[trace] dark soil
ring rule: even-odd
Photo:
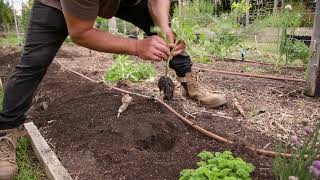
[[[159,78],[158,85],[159,91],[164,93],[164,99],[167,100],[171,100],[173,99],[174,89],[175,85],[170,77],[167,77],[163,76]]]
[[[196,155],[203,150],[220,151],[231,149],[235,150],[236,154],[253,163],[258,169],[254,177],[261,179],[272,179],[270,170],[271,164],[270,159],[258,156],[238,147],[227,147],[204,136],[189,128],[172,114],[155,102],[135,97],[135,102],[120,118],[116,118],[118,108],[121,104],[121,94],[109,90],[101,85],[93,84],[67,72],[62,72],[57,66],[53,66],[44,81],[37,96],[41,98],[35,104],[36,109],[33,120],[44,130],[46,139],[53,139],[49,141],[55,146],[55,150],[63,163],[72,174],[79,174],[80,179],[178,179],[179,173],[182,169],[195,167]],[[42,111],[36,104],[46,101],[49,106],[46,111]]]
[[[74,178],[89,180],[110,179],[137,179],[141,180],[160,179],[174,180],[178,179],[180,170],[188,168],[195,168],[197,159],[196,155],[203,150],[214,151],[232,150],[237,155],[257,166],[254,175],[254,179],[273,179],[272,172],[272,160],[255,154],[248,151],[239,144],[233,147],[229,147],[206,137],[182,123],[178,118],[158,104],[150,100],[134,97],[135,103],[117,119],[117,111],[121,103],[122,94],[109,89],[102,85],[92,83],[66,71],[53,63],[35,96],[30,120],[34,121],[41,131],[45,138],[55,151],[63,164]],[[204,116],[196,120],[218,132],[236,131],[240,128],[239,135],[243,136],[247,135],[246,141],[257,143],[259,147],[264,146],[269,139],[253,131],[242,128],[237,124],[214,117]],[[3,76],[8,75],[8,64],[14,64],[18,61],[11,58],[0,58],[0,71]],[[43,108],[43,104],[47,104],[48,108]]]

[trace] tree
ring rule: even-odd
[[[8,31],[10,26],[12,25],[14,20],[13,15],[13,11],[9,4],[4,2],[4,0],[0,0],[0,31],[4,31],[4,30]]]

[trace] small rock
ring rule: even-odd
[[[48,109],[48,103],[47,102],[43,102],[42,101],[41,106],[44,111]]]
[[[55,120],[51,120],[46,123],[51,124],[57,121]]]

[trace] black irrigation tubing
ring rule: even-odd
[[[234,142],[213,133],[199,126],[186,118],[176,111],[166,103],[152,96],[144,95],[142,94],[129,91],[119,88],[115,87],[111,87],[106,84],[102,81],[97,81],[82,74],[67,67],[58,61],[56,61],[56,62],[69,71],[82,77],[92,82],[97,83],[102,83],[108,87],[115,90],[120,92],[138,96],[143,97],[149,99],[153,99],[160,103],[161,104],[171,112],[177,116],[181,120],[185,123],[201,133],[218,141],[219,142],[230,145],[235,144]],[[269,157],[274,158],[278,156],[286,158],[291,158],[295,156],[299,158],[298,156],[292,154],[275,152],[276,151],[272,151],[250,147],[244,147],[249,150],[261,155]],[[320,159],[320,155],[318,155],[316,159]]]

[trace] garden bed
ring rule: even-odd
[[[180,170],[194,167],[197,160],[196,155],[203,150],[216,151],[233,150],[235,154],[254,164],[256,168],[254,175],[255,179],[272,179],[272,160],[252,153],[238,145],[233,147],[229,147],[206,137],[185,125],[176,117],[160,105],[150,100],[134,97],[135,103],[120,118],[116,118],[118,108],[121,104],[121,94],[107,88],[103,85],[94,84],[65,70],[57,65],[53,64],[35,96],[34,104],[29,118],[37,124],[45,138],[57,154],[62,163],[66,167],[73,178],[84,179],[178,179]],[[266,139],[266,137],[252,131],[256,134],[249,139]],[[8,61],[1,59],[1,73],[7,66]],[[207,124],[213,124],[213,121],[220,121],[216,118],[204,118]],[[228,126],[220,126],[219,132],[227,132]],[[262,141],[261,145],[257,142],[259,146],[263,146],[266,141]],[[48,105],[47,109],[44,104]]]

